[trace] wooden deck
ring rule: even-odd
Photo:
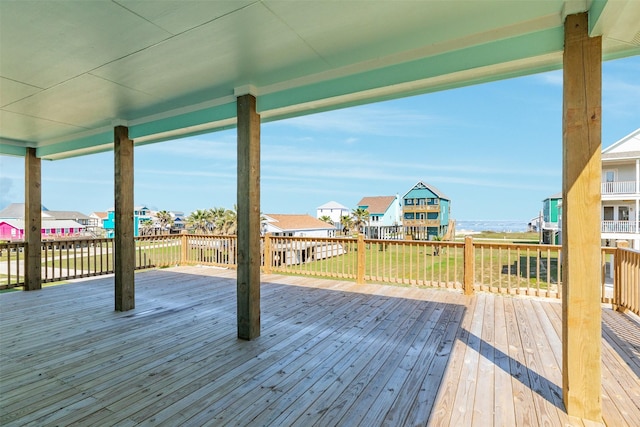
[[[0,425],[128,426],[139,425],[187,426],[213,425],[300,426],[399,426],[403,425],[480,426],[595,425],[566,415],[561,398],[561,306],[557,301],[478,294],[470,298],[452,291],[382,286],[274,275],[262,276],[262,337],[250,342],[236,340],[235,272],[221,269],[183,267],[136,274],[136,310],[122,313],[113,311],[113,277],[106,277],[34,291],[0,294]],[[613,426],[640,425],[640,326],[634,318],[605,309],[603,313],[603,408],[605,424]]]

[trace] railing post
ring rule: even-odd
[[[624,312],[628,311],[621,305],[622,300],[622,284],[624,279],[623,262],[623,251],[620,249],[630,247],[627,241],[622,240],[616,242],[616,249],[614,257],[614,283],[612,307],[615,311]]]
[[[264,253],[263,257],[264,263],[263,270],[265,274],[271,274],[272,258],[272,250],[271,233],[265,233],[264,238]]]
[[[364,284],[365,282],[364,275],[365,277],[365,264],[366,260],[365,253],[366,250],[364,240],[364,236],[361,232],[358,236],[357,245],[357,263],[356,284]]]
[[[187,264],[188,258],[187,259],[188,249],[188,237],[186,233],[187,232],[183,232],[181,236],[181,253],[180,264],[183,265]]]
[[[475,260],[474,251],[473,240],[472,236],[465,236],[464,257],[464,280],[463,287],[465,295],[473,295],[474,277],[474,268]]]

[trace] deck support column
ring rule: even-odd
[[[568,415],[595,421],[601,421],[601,317],[600,291],[600,255],[601,117],[601,37],[588,37],[588,14],[568,15],[565,22],[565,41],[563,63],[563,163],[562,270],[563,287],[562,292],[563,315],[562,324],[563,366],[563,399]]]
[[[134,215],[134,159],[133,140],[128,139],[128,128],[124,126],[115,126],[114,131],[114,164],[115,174],[114,179],[115,211],[114,260],[115,284],[115,311],[127,311],[135,308],[134,276],[135,264]]]
[[[38,290],[42,288],[41,254],[42,250],[41,230],[42,226],[41,183],[41,159],[36,156],[36,148],[27,148],[25,159],[25,192],[24,239],[26,243],[24,291]]]
[[[238,338],[248,340],[260,337],[260,263],[261,259],[260,248],[260,117],[256,109],[256,98],[250,94],[244,94],[237,97],[237,222],[238,226],[237,235],[238,244],[237,263],[237,320]]]

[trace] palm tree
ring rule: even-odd
[[[229,235],[235,235],[237,232],[237,205],[234,204],[233,209],[229,209],[225,210],[222,219],[222,229],[221,227],[222,234]]]
[[[352,211],[353,223],[353,227],[360,232],[362,231],[362,227],[366,225],[368,221],[370,215],[367,209],[361,208],[357,208]]]
[[[153,223],[151,219],[145,219],[140,221],[139,226],[139,232],[141,236],[145,236],[150,235],[153,229]]]
[[[326,215],[324,215],[320,217],[319,220],[329,224],[333,225],[333,221],[330,216]]]
[[[350,231],[353,227],[353,218],[349,215],[345,215],[341,217],[341,223],[343,227],[342,231],[346,233]]]
[[[215,207],[208,210],[210,217],[211,222],[210,227],[211,232],[218,234],[223,234],[224,224],[224,218],[226,209],[222,207]]]
[[[160,226],[161,234],[166,230],[170,228],[173,224],[173,218],[169,212],[165,210],[163,210],[156,213],[156,217]]]
[[[193,230],[195,234],[205,234],[209,228],[210,220],[210,212],[207,210],[196,210],[190,214],[187,218],[187,226]]]

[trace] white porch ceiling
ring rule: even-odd
[[[235,95],[249,92],[256,95],[263,122],[320,111],[556,69],[562,66],[563,24],[565,15],[589,10],[591,35],[602,35],[604,60],[640,54],[640,1],[634,0],[494,0],[406,1],[402,0],[338,1],[243,0],[177,1],[117,0],[69,1],[0,1],[0,154],[24,155],[26,147],[36,147],[38,157],[54,159],[111,149],[114,124],[125,124],[136,143],[153,142],[235,126]]]

